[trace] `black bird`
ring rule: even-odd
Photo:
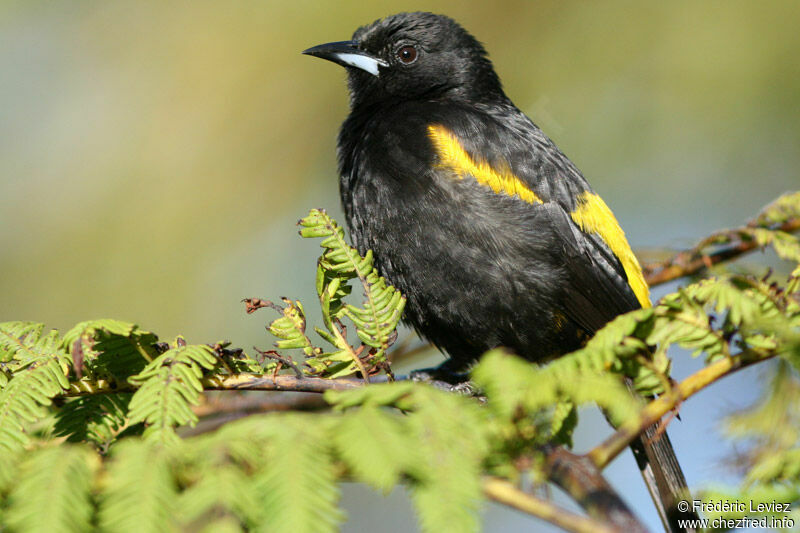
[[[464,370],[487,350],[501,345],[532,361],[542,362],[576,349],[616,315],[650,304],[648,288],[639,265],[613,213],[559,148],[507,98],[483,46],[457,23],[446,16],[417,12],[393,15],[357,29],[351,40],[320,45],[302,52],[347,66],[351,111],[340,131],[338,145],[341,199],[352,238],[361,254],[372,248],[377,269],[407,296],[405,319],[421,334],[450,355],[440,372]],[[678,466],[663,489],[662,500],[671,508],[685,482]],[[652,443],[673,453],[666,435]],[[648,461],[640,444],[638,461]]]

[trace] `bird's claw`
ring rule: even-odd
[[[410,380],[416,382],[424,382],[440,390],[459,394],[467,396],[478,396],[480,391],[477,386],[469,380],[469,375],[465,373],[458,373],[442,367],[421,369],[412,371],[409,375]]]

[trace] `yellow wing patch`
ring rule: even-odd
[[[541,199],[507,168],[503,169],[496,169],[481,159],[475,160],[468,154],[454,134],[442,125],[435,124],[428,127],[428,133],[439,161],[438,165],[451,170],[459,179],[463,179],[467,175],[471,176],[480,184],[488,187],[495,192],[517,197],[530,204],[542,203]]]
[[[499,169],[494,168],[485,161],[471,157],[453,133],[442,125],[434,124],[428,126],[428,132],[438,159],[438,166],[449,169],[461,180],[468,175],[484,186],[488,187],[495,192],[517,197],[530,204],[542,204],[542,200],[507,168]],[[585,192],[578,199],[576,210],[571,215],[572,219],[584,232],[596,234],[605,242],[620,261],[628,278],[628,282],[642,307],[650,307],[649,290],[639,264],[628,243],[614,215],[602,199],[596,194]]]
[[[628,278],[628,282],[639,302],[645,308],[650,307],[649,289],[638,261],[632,251],[618,222],[610,209],[598,195],[587,191],[578,198],[577,207],[571,214],[573,221],[580,226],[583,231],[596,234],[605,242],[620,261]]]

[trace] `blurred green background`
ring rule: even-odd
[[[634,247],[682,247],[715,228],[737,224],[780,193],[800,184],[800,10],[794,0],[767,2],[500,1],[362,2],[194,1],[42,2],[0,1],[0,320],[33,319],[63,330],[83,318],[112,317],[134,321],[166,338],[181,333],[194,343],[228,339],[245,348],[268,345],[263,329],[267,315],[245,316],[240,298],[297,296],[312,303],[316,244],[296,236],[295,220],[316,206],[340,215],[334,139],[348,107],[342,68],[300,55],[301,50],[322,42],[347,39],[356,27],[393,12],[422,9],[455,17],[486,45],[510,97],[560,145],[615,210]],[[724,444],[709,437],[712,419],[757,393],[758,372],[751,372],[702,396],[671,429],[693,486],[718,479]],[[406,501],[398,491],[387,499],[351,486],[345,492],[349,530],[407,531],[415,526]],[[652,527],[657,525],[627,456],[611,467],[613,480]],[[492,506],[486,516],[487,530],[500,531],[540,524]],[[590,419],[580,431],[593,442],[604,424]],[[678,373],[694,367],[680,362]]]

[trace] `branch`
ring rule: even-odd
[[[319,393],[329,390],[347,390],[361,387],[364,381],[355,379],[330,379],[310,377],[299,377],[288,375],[267,376],[254,374],[235,374],[223,376],[207,376],[201,380],[204,390],[249,390],[272,391],[311,392]],[[132,391],[138,389],[128,384],[119,384],[106,380],[95,380],[83,379],[72,383],[62,396],[69,397]]]
[[[225,424],[253,414],[268,412],[287,411],[317,411],[331,408],[320,393],[293,392],[264,395],[238,395],[208,402],[192,408],[193,412],[201,419],[195,427],[184,427],[178,430],[181,437],[191,437],[214,431]]]
[[[662,416],[693,395],[709,385],[731,373],[756,363],[775,357],[776,353],[761,354],[756,352],[747,351],[737,355],[720,359],[688,377],[669,391],[648,404],[640,412],[638,417],[624,422],[613,435],[585,454],[594,464],[597,468],[602,469],[621,452],[640,434],[648,427],[660,421]]]
[[[201,418],[229,415],[237,416],[263,412],[284,411],[297,411],[318,410],[329,406],[321,394],[299,392],[290,394],[250,395],[238,394],[215,398],[193,408],[192,411]]]
[[[568,511],[548,501],[522,491],[506,480],[494,477],[486,477],[483,482],[483,491],[487,498],[545,520],[568,531],[583,533],[618,533],[625,530],[609,526],[595,519],[578,515]]]
[[[545,462],[545,473],[550,480],[568,493],[582,507],[587,511],[590,516],[613,526],[620,531],[628,533],[647,532],[645,528],[605,479],[599,469],[585,456],[575,454],[562,447],[557,447],[547,451]]]
[[[758,242],[753,238],[748,238],[754,228],[762,227],[753,222],[735,229],[719,231],[702,240],[692,248],[678,253],[672,257],[662,262],[657,262],[644,265],[643,270],[647,282],[650,287],[658,285],[683,277],[695,274],[718,263],[730,260],[760,248]],[[772,230],[790,233],[800,230],[800,218],[790,218]],[[705,248],[721,243],[726,243],[710,253],[704,253]]]
[[[207,377],[202,382],[205,390],[250,390],[273,391],[314,392],[320,393],[329,390],[348,390],[362,387],[365,383],[360,379],[332,379],[309,377],[300,378],[288,375],[264,376],[245,374],[237,374],[239,375]]]

